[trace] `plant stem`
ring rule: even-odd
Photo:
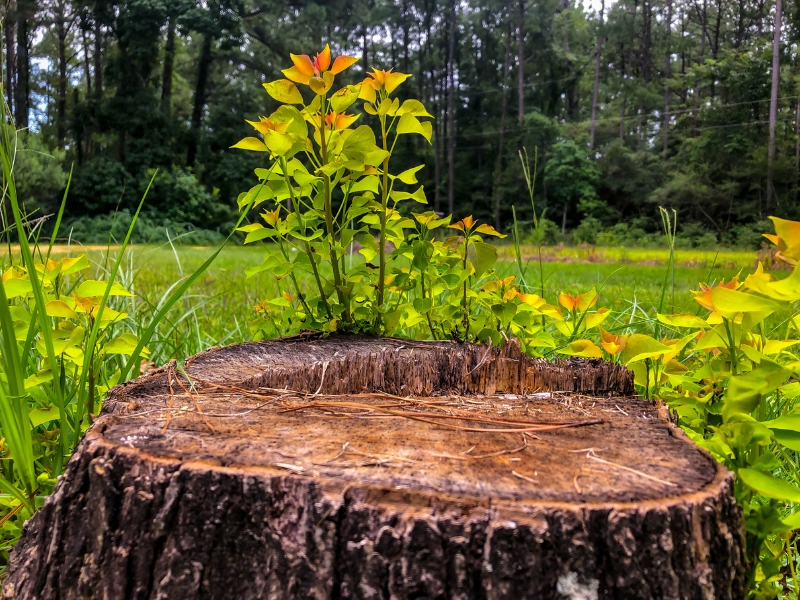
[[[377,291],[377,304],[379,309],[383,305],[384,291],[385,271],[386,261],[385,256],[386,230],[388,203],[388,173],[389,155],[387,155],[383,162],[382,184],[381,187],[382,196],[381,200],[382,204],[382,209],[380,217],[379,258],[379,277]],[[387,142],[386,122],[385,115],[382,115],[380,119],[381,123],[381,129],[383,150],[388,151]],[[380,319],[380,311],[377,318]]]
[[[331,265],[333,273],[334,285],[339,303],[342,305],[343,309],[342,315],[345,322],[350,322],[350,314],[349,297],[345,292],[339,269],[339,258],[335,248],[336,241],[334,228],[330,182],[329,176],[323,172],[324,200],[324,206],[326,226],[328,231]],[[321,157],[323,165],[327,164],[327,144],[325,126],[325,96],[323,93],[320,98],[323,109],[320,118],[320,127]]]
[[[308,240],[303,240],[304,244],[304,249],[309,259],[313,274],[320,293],[320,298],[323,304],[327,317],[332,320],[333,316],[325,294],[324,287],[317,269],[313,251]],[[294,190],[289,179],[287,171],[287,164],[285,158],[281,158],[281,165],[285,181],[286,181],[293,207],[295,211],[299,224],[303,223],[299,204],[295,199]]]

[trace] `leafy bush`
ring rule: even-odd
[[[16,158],[14,167],[19,183],[17,187],[18,198],[24,206],[27,214],[36,218],[55,212],[60,201],[60,197],[67,180],[67,175],[62,168],[65,158],[65,153],[62,149],[52,151],[47,148],[39,135],[33,132],[20,134],[16,138]],[[8,130],[7,135],[11,134],[11,125],[5,125]]]
[[[576,243],[597,244],[598,234],[602,229],[602,225],[600,221],[594,217],[589,216],[583,219],[577,228],[573,232],[573,238]]]
[[[161,243],[171,240],[188,245],[215,245],[224,241],[225,237],[221,232],[197,228],[188,223],[173,222],[169,219],[157,220],[150,216],[139,216],[131,238],[132,243]],[[123,240],[131,225],[132,215],[129,210],[125,209],[116,213],[91,217],[82,217],[66,220],[62,228],[64,235],[61,239],[86,244],[118,244]]]

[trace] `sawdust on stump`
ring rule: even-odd
[[[743,584],[742,515],[731,494],[731,476],[672,425],[663,406],[634,396],[631,372],[598,360],[551,363],[530,359],[512,342],[501,348],[356,336],[303,336],[211,350],[187,360],[184,374],[174,364],[112,390],[102,415],[80,445],[56,491],[28,524],[10,563],[2,598],[37,599],[463,598],[692,598],[739,599]]]

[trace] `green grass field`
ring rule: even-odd
[[[151,347],[154,362],[160,364],[172,358],[182,358],[214,345],[246,341],[252,337],[247,325],[256,317],[252,306],[289,288],[268,273],[247,278],[244,270],[263,261],[263,249],[256,246],[231,246],[225,248],[210,268],[192,287],[170,314],[171,320],[161,328]],[[545,295],[548,301],[555,302],[559,291],[580,292],[595,287],[600,291],[600,304],[615,311],[618,325],[653,317],[660,300],[667,270],[668,252],[656,250],[642,250],[566,248],[545,248],[543,264]],[[134,334],[173,286],[199,266],[216,249],[167,245],[132,247],[127,251],[121,274],[121,282],[135,293],[134,306],[135,318],[129,320]],[[708,252],[693,253],[692,266],[685,266],[688,257],[678,252],[673,291],[672,278],[668,280],[663,308],[665,312],[697,312],[690,290],[699,288],[699,282],[727,280],[743,268],[745,273],[755,264],[755,252],[727,252],[722,253]],[[109,261],[106,247],[56,247],[55,254],[87,252],[99,279]],[[538,262],[533,249],[523,247],[524,277],[530,291],[539,292],[540,282]],[[520,275],[510,247],[501,247],[497,270],[499,276]]]

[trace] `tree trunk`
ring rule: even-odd
[[[56,26],[58,42],[58,59],[59,73],[57,107],[57,142],[60,149],[64,149],[66,136],[67,87],[67,48],[66,39],[68,31],[66,25],[64,12],[66,6],[59,4],[60,13],[57,18]]]
[[[15,42],[14,17],[12,11],[12,6],[9,2],[5,15],[4,26],[6,53],[6,100],[8,104],[9,114],[14,116],[15,101],[14,103],[15,91],[15,64],[16,60],[15,51]]]
[[[707,0],[703,0],[703,6],[702,11],[700,14],[701,26],[700,53],[699,64],[704,64],[706,33],[707,9]],[[695,81],[694,92],[693,123],[693,135],[697,135],[698,131],[697,131],[699,111],[700,95],[700,82],[699,79]]]
[[[780,67],[780,51],[782,8],[782,0],[776,0],[775,9],[775,22],[773,42],[772,79],[770,101],[769,126],[768,165],[765,208],[768,213],[771,209],[771,205],[774,195],[773,170],[776,151],[776,131]]]
[[[95,89],[95,98],[100,101],[103,96],[103,32],[99,21],[95,18],[94,33],[94,71],[95,81],[94,85]]]
[[[207,81],[212,59],[212,37],[205,34],[198,66],[198,74],[194,98],[194,102],[191,120],[191,130],[189,140],[187,147],[187,166],[192,167],[196,160],[197,151],[199,140],[206,95]]]
[[[92,81],[90,65],[89,46],[86,36],[86,31],[82,31],[82,43],[83,59],[84,75],[86,82],[86,97],[91,99],[92,93]]]
[[[455,211],[454,206],[455,184],[455,147],[456,143],[455,136],[455,41],[456,19],[456,4],[455,0],[451,0],[450,5],[449,29],[448,72],[448,108],[447,112],[449,141],[448,139],[448,209],[451,216]]]
[[[18,129],[27,129],[29,124],[30,90],[29,71],[30,67],[29,50],[29,23],[33,18],[33,9],[30,0],[19,0],[17,7],[16,21],[17,25],[16,54],[16,64],[15,113],[15,124]]]
[[[673,425],[664,406],[632,396],[632,375],[623,367],[594,360],[550,363],[525,357],[513,341],[502,348],[355,336],[324,338],[314,335],[213,349],[185,362],[191,386],[172,364],[112,391],[102,413],[76,451],[52,495],[28,523],[10,560],[2,597],[8,600],[149,599],[430,598],[451,599],[703,598],[738,600],[743,594],[743,518],[732,494],[732,476]]]
[[[671,46],[672,3],[672,0],[667,0],[666,42],[667,49],[665,61],[664,80],[665,78],[664,107],[663,136],[663,151],[665,158],[668,151],[670,116],[670,84],[669,80],[671,76],[671,61],[672,57]]]
[[[168,22],[167,36],[165,46],[164,67],[163,71],[162,92],[161,99],[162,109],[169,114],[171,107],[171,103],[173,80],[173,74],[175,54],[175,43],[176,19],[171,15]]]
[[[492,189],[494,198],[494,215],[495,229],[501,231],[500,210],[500,184],[503,168],[506,114],[507,114],[508,86],[508,78],[510,67],[511,20],[509,19],[507,27],[503,69],[502,98],[500,127],[498,145],[498,152],[496,161],[493,185]]]
[[[794,201],[796,207],[798,200],[798,194],[800,186],[800,98],[796,101],[795,120],[795,135],[796,139],[795,156],[795,178]]]
[[[596,53],[592,106],[591,112],[590,133],[590,140],[589,147],[593,150],[595,146],[596,120],[597,107],[599,88],[599,78],[601,62],[601,58],[604,40],[602,33],[604,8],[604,0],[601,0],[600,17],[600,32],[598,33]]]
[[[434,147],[434,177],[435,181],[434,200],[434,211],[441,215],[441,151],[442,137],[440,133],[442,119],[440,118],[442,112],[439,107],[441,102],[441,95],[438,91],[437,81],[435,75],[434,69],[432,67],[430,73],[433,95],[435,98],[435,110],[434,112],[437,116],[433,125]]]
[[[626,112],[629,89],[631,78],[631,71],[633,63],[634,49],[634,43],[633,34],[628,41],[628,50],[626,68],[625,66],[626,82],[623,92],[623,98],[619,126],[619,138],[621,143],[624,144],[625,124]],[[635,24],[638,7],[638,0],[634,0],[633,12],[631,20],[631,33],[635,32],[636,22]]]
[[[517,32],[518,54],[518,122],[521,127],[524,122],[524,40],[525,32],[524,28],[525,10],[525,0],[519,0],[518,7],[518,28]]]

